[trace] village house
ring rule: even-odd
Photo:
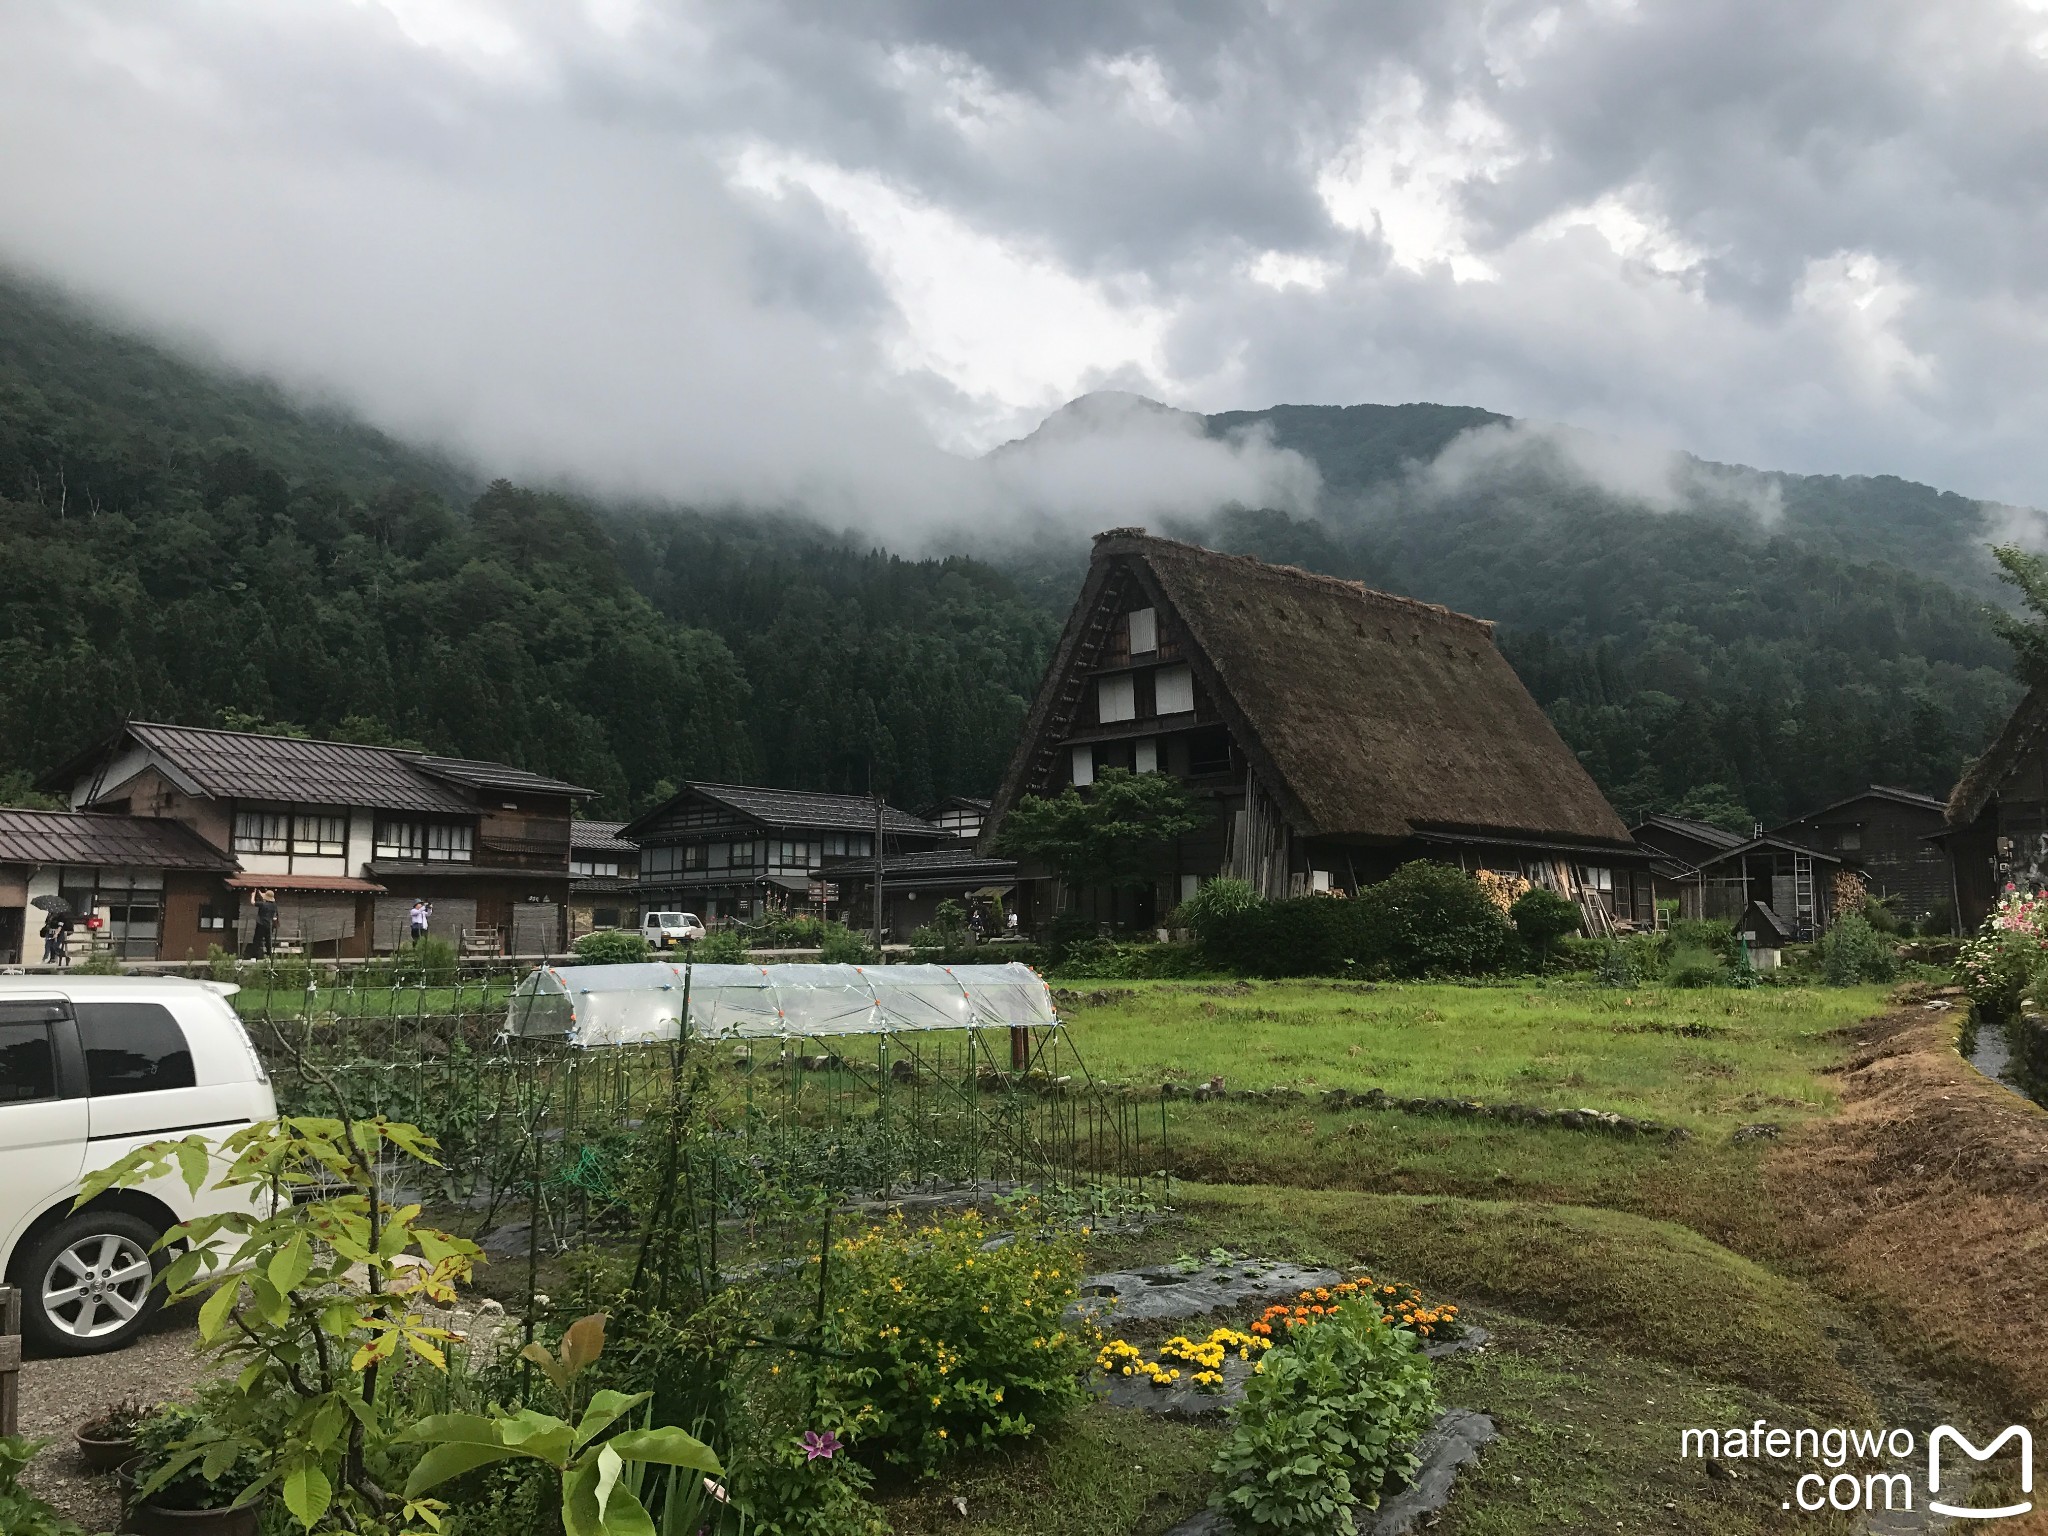
[[[1018,862],[982,852],[971,844],[904,853],[886,859],[883,874],[883,930],[886,941],[905,942],[916,929],[933,921],[940,903],[951,900],[969,914],[978,907],[984,914],[987,938],[1004,937],[1004,919],[1016,887]],[[827,861],[820,874],[835,885],[849,922],[857,927],[871,926],[874,865],[872,859]]]
[[[1693,819],[1660,813],[1648,816],[1630,830],[1633,838],[1650,855],[1648,882],[1651,900],[1676,902],[1679,917],[1695,920],[1705,915],[1707,894],[1701,866],[1749,840],[1749,836]]]
[[[1844,857],[1770,832],[1746,839],[1701,861],[1695,877],[1702,894],[1701,915],[1709,918],[1736,921],[1752,903],[1768,907],[1781,918],[1798,941],[1810,941],[1823,933],[1833,920],[1833,878],[1844,866]]]
[[[1939,798],[1889,786],[1873,786],[1769,830],[1773,836],[1836,856],[1843,866],[1860,874],[1873,895],[1887,899],[1901,917],[1918,922],[1932,915],[1954,913],[1954,884],[1946,846],[1947,804]]]
[[[222,942],[222,931],[206,927],[210,916],[222,910],[223,880],[237,871],[236,861],[182,824],[124,816],[36,810],[0,809],[0,965],[36,963],[43,953],[39,930],[53,906],[75,917],[74,947],[101,943],[119,958],[147,959]],[[94,916],[101,926],[90,934],[83,924]]]
[[[970,842],[978,838],[986,822],[991,802],[987,799],[964,796],[951,796],[921,810],[920,816],[954,837]]]
[[[625,823],[616,821],[575,820],[570,827],[570,899],[567,922],[568,942],[594,931],[634,927],[637,922],[639,845],[618,835]]]
[[[685,910],[707,920],[753,920],[775,911],[807,910],[839,916],[841,899],[820,871],[829,861],[872,859],[878,830],[884,841],[884,861],[952,841],[952,835],[924,820],[864,796],[708,783],[686,783],[672,798],[619,829],[618,836],[639,845],[638,904],[641,910]]]
[[[254,935],[253,892],[272,889],[279,905],[279,938],[310,953],[349,957],[393,950],[406,938],[408,910],[422,897],[434,908],[429,930],[469,950],[534,955],[560,951],[570,882],[570,830],[573,805],[591,791],[511,766],[374,746],[134,721],[44,777],[43,787],[65,794],[75,811],[178,824],[230,861],[188,927],[175,906],[166,913],[154,956],[171,960],[203,955],[211,944],[240,951]]]
[[[1213,811],[1208,825],[1162,849],[1143,888],[1079,892],[1083,910],[1105,922],[1148,928],[1217,874],[1245,879],[1270,897],[1359,889],[1415,858],[1521,874],[1580,899],[1595,927],[1650,909],[1645,853],[1498,651],[1488,622],[1349,582],[1121,529],[1097,536],[1089,570],[993,805],[981,845],[991,853],[1004,815],[1024,797],[1087,787],[1107,768],[1172,774]],[[1029,867],[1027,922],[1043,922],[1053,883]]]
[[[1946,806],[1946,847],[1950,858],[1956,914],[1962,932],[1975,930],[2007,887],[2038,890],[2048,886],[2048,691],[2036,686],[2024,697],[1989,749],[1965,769]]]

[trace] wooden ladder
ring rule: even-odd
[[[1071,749],[1063,743],[1094,680],[1091,671],[1117,617],[1123,582],[1107,582],[1086,622],[1062,682],[1060,691],[1045,728],[1045,738],[1033,767],[1033,781],[1043,789],[1056,791],[1069,777],[1059,771],[1059,758]],[[1058,745],[1051,738],[1061,738]]]

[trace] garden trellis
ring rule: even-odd
[[[434,1187],[409,1192],[500,1256],[528,1262],[592,1242],[611,1242],[635,1225],[625,1171],[658,1140],[680,1094],[695,1105],[694,1149],[684,1165],[720,1221],[756,1222],[770,1206],[986,1200],[1007,1187],[1054,1191],[1104,1213],[1158,1197],[1167,1160],[1163,1106],[1090,1081],[1042,978],[1025,965],[770,966],[648,963],[610,966],[472,967],[420,979],[299,963],[239,967],[240,1006],[290,1112],[332,1113],[337,1092],[355,1113],[379,1113],[421,1125],[441,1143]]]

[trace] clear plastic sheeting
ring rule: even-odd
[[[689,1034],[699,1038],[799,1038],[937,1030],[1056,1026],[1058,1020],[1046,983],[1025,964],[943,966],[649,964],[543,967],[520,981],[508,1004],[507,1033],[515,1037],[554,1038],[591,1046],[674,1040],[682,1034],[687,970]]]

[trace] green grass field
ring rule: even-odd
[[[1765,1170],[1770,1142],[1730,1140],[1737,1126],[1829,1116],[1838,1106],[1825,1074],[1849,1053],[1850,1027],[1886,1006],[1882,988],[1614,991],[1581,984],[1474,987],[1296,982],[1196,984],[1110,982],[1063,989],[1071,1041],[1097,1081],[1303,1088],[1307,1100],[1169,1103],[1172,1211],[1140,1236],[1095,1239],[1090,1262],[1113,1268],[1215,1249],[1353,1267],[1414,1282],[1492,1330],[1492,1347],[1439,1365],[1442,1401],[1493,1412],[1502,1430],[1433,1528],[1457,1536],[1533,1536],[1571,1529],[1760,1532],[1786,1529],[1774,1472],[1718,1482],[1677,1454],[1681,1429],[1765,1419],[1774,1424],[1897,1423],[1942,1395],[1881,1347],[1873,1324],[1836,1301],[1802,1255],[1785,1251]],[[1095,1406],[1039,1444],[939,1487],[900,1490],[887,1503],[899,1530],[1162,1531],[1203,1504],[1217,1429],[1163,1423]],[[1614,1111],[1684,1128],[1677,1141],[1384,1110],[1324,1111],[1313,1093],[1327,1087]],[[1832,1515],[1800,1525],[1818,1535],[1852,1529]]]
[[[1817,1074],[1841,1053],[1837,1031],[1878,1010],[1882,988],[1612,989],[1581,983],[1483,987],[1285,981],[1216,984],[1114,983],[1073,988],[1063,1009],[1072,1042],[1094,1078],[1125,1082],[1194,1084],[1221,1075],[1228,1087],[1379,1088],[1394,1096],[1450,1096],[1563,1108],[1591,1107],[1706,1130],[1762,1119],[1793,1119],[1831,1111],[1834,1099]]]

